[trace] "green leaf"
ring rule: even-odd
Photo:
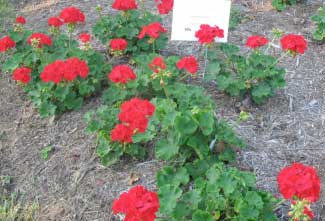
[[[43,160],[48,160],[49,158],[49,154],[52,152],[53,148],[52,146],[48,146],[44,148],[40,151],[41,157]]]
[[[192,134],[197,130],[198,126],[191,116],[185,115],[181,116],[177,116],[175,119],[175,126],[176,130],[178,130],[181,134],[188,135]]]
[[[192,136],[188,139],[188,140],[186,144],[191,147],[192,147],[195,152],[199,158],[201,160],[207,157],[210,151],[209,147],[205,140],[206,140],[206,138],[200,134],[196,134]]]
[[[177,169],[170,167],[164,167],[162,170],[157,173],[157,184],[159,188],[166,185],[178,186],[181,184],[187,184],[189,181],[189,175],[185,167],[181,167]]]
[[[40,115],[43,117],[46,117],[55,115],[55,114],[57,107],[57,106],[51,103],[46,102],[42,102],[39,108]]]
[[[210,63],[207,68],[207,72],[204,77],[204,80],[207,81],[216,80],[216,78],[219,73],[221,69],[220,64],[218,62],[214,61]]]
[[[165,185],[159,188],[158,194],[160,203],[160,213],[161,213],[168,216],[171,215],[171,214],[175,208],[176,207],[178,198],[182,195],[182,191],[179,187],[170,185],[168,184],[169,185]]]
[[[70,93],[69,96],[68,95],[64,101],[64,105],[69,109],[74,109],[74,110],[82,108],[81,107],[83,102],[83,98],[81,97],[76,97],[76,95]]]
[[[250,191],[246,193],[245,199],[247,203],[249,206],[259,208],[257,209],[262,209],[264,205],[263,202],[262,198],[258,195],[258,193],[251,191]]]
[[[165,160],[169,160],[177,154],[179,150],[179,146],[178,145],[171,142],[167,140],[159,140],[156,145],[155,150],[156,148],[156,157],[159,159]]]
[[[205,211],[199,210],[198,210],[193,214],[192,219],[192,221],[213,221],[215,220],[213,216],[209,213]]]
[[[200,129],[202,130],[203,135],[207,136],[211,134],[213,131],[215,123],[214,117],[213,113],[209,112],[200,112],[195,116],[198,120]]]

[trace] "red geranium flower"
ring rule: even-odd
[[[30,75],[32,71],[33,70],[27,67],[21,67],[16,69],[15,69],[13,73],[13,79],[17,81],[19,81],[25,84],[29,83],[31,79],[31,76]]]
[[[46,83],[49,82],[53,82],[57,84],[63,79],[63,76],[66,70],[66,66],[64,61],[62,60],[58,60],[54,62],[46,66],[45,66],[43,71],[40,75],[41,80]]]
[[[53,82],[57,84],[64,80],[68,81],[72,81],[78,77],[76,76],[80,76],[82,78],[86,78],[89,72],[89,68],[85,61],[83,61],[75,57],[71,58],[70,58],[65,61],[61,60],[58,60],[46,66],[45,67],[43,71],[40,75],[41,78],[43,82]]]
[[[157,6],[158,10],[160,14],[168,14],[173,8],[174,0],[155,0],[158,5]]]
[[[147,128],[148,124],[148,117],[152,116],[155,110],[155,106],[147,100],[143,100],[136,98],[134,98],[130,100],[125,102],[121,105],[121,111],[118,117],[120,121],[127,125],[135,131],[135,132],[144,133]]]
[[[130,10],[137,9],[137,4],[135,0],[115,0],[112,6],[113,9],[124,11]]]
[[[282,37],[280,41],[282,46],[283,50],[287,51],[288,49],[290,52],[303,54],[307,48],[307,42],[303,36],[299,35],[291,34],[285,35],[287,36]]]
[[[18,16],[16,19],[16,23],[24,25],[25,23],[26,25],[26,19],[22,16]]]
[[[59,16],[63,21],[65,23],[72,24],[81,23],[85,22],[85,16],[78,8],[74,7],[68,7],[64,9],[63,9],[60,14]]]
[[[251,36],[247,39],[246,44],[246,46],[254,49],[257,48],[261,47],[267,44],[268,44],[269,40],[266,38],[265,37],[256,35],[257,36]]]
[[[149,65],[149,68],[153,70],[155,73],[159,73],[161,71],[166,69],[166,64],[163,59],[162,57],[155,57]]]
[[[73,57],[68,59],[67,59],[65,63],[66,63],[66,72],[64,76],[65,79],[70,81],[75,79],[78,76],[82,77],[80,78],[85,78],[88,76],[89,72],[89,68],[86,62],[79,59],[80,58]]]
[[[133,134],[133,129],[126,125],[122,124],[118,124],[111,132],[111,140],[113,141],[117,141],[121,143],[132,143],[132,137],[134,133]]]
[[[185,57],[180,60],[176,65],[180,70],[183,69],[184,69],[188,72],[192,74],[196,74],[198,70],[198,63],[195,57],[193,56],[188,56],[190,57]]]
[[[164,33],[168,31],[167,30],[163,28],[161,24],[159,22],[155,22],[153,23],[152,23],[147,26],[142,27],[142,29],[138,37],[140,39],[144,38],[146,35],[150,37],[151,38],[155,39],[159,38],[160,34],[160,33]]]
[[[63,22],[57,17],[52,17],[48,19],[48,25],[50,26],[57,27],[57,28],[63,25]]]
[[[127,48],[128,42],[124,39],[119,38],[117,39],[112,39],[110,42],[110,47],[112,51],[123,51]]]
[[[87,33],[81,33],[79,36],[79,40],[84,43],[88,43],[91,39],[91,35]]]
[[[32,45],[32,42],[36,39],[38,42],[38,46],[36,47],[41,48],[45,45],[50,46],[52,45],[52,41],[50,37],[45,34],[41,33],[34,33],[27,39],[27,43],[31,45]]]
[[[311,202],[315,202],[319,199],[320,193],[320,180],[315,169],[312,167],[306,166],[302,164],[298,163],[293,163],[292,165],[285,168],[281,170],[277,178],[280,191],[284,198],[294,200],[294,196],[301,200],[305,199]]]
[[[136,75],[132,69],[129,66],[125,65],[119,65],[115,67],[111,71],[108,76],[111,81],[115,83],[118,83],[125,84],[130,81],[133,80],[135,80],[137,76]]]
[[[0,39],[0,52],[6,52],[7,50],[16,46],[16,43],[8,36],[4,36],[4,37]]]
[[[213,42],[216,37],[220,38],[224,38],[224,30],[221,29],[217,26],[211,27],[211,26],[206,24],[202,24],[200,27],[200,29],[195,33],[195,37],[198,38],[199,42],[202,44],[209,44]]]
[[[114,200],[112,209],[114,214],[121,213],[125,214],[125,221],[154,221],[156,218],[156,213],[158,212],[160,205],[158,196],[156,192],[151,192],[146,189],[142,186],[135,186],[127,192],[120,195],[119,199]]]

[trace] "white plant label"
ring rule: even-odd
[[[224,38],[216,38],[216,42],[227,42],[230,15],[231,1],[229,0],[174,0],[173,16],[172,27],[172,33],[171,40],[190,41],[197,41],[197,38],[195,36],[195,32],[199,29],[201,24],[209,24],[211,27],[216,25],[220,28],[224,30]]]

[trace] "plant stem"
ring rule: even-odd
[[[274,211],[278,209],[280,205],[281,206],[284,202],[288,201],[286,199],[282,199],[282,200],[275,205],[274,204],[273,211]]]
[[[168,93],[165,86],[161,87],[163,88],[166,98],[169,99]]]
[[[271,67],[277,64],[278,62],[279,64],[279,61],[283,59],[285,57],[291,52],[289,50],[287,51],[278,58],[271,66]]]
[[[153,54],[155,54],[155,42],[154,40],[152,44],[153,50]]]
[[[208,58],[208,48],[209,47],[205,46],[204,51],[205,49],[204,54],[205,52],[204,56],[204,60],[205,64],[204,62],[203,78],[204,80],[205,76],[206,70],[208,60],[207,56]]]

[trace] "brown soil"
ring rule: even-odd
[[[142,184],[151,189],[155,189],[155,173],[163,163],[156,161],[143,162],[126,160],[108,168],[102,167],[95,153],[95,137],[84,133],[85,125],[82,119],[84,114],[89,110],[97,108],[100,104],[100,97],[93,98],[79,111],[69,112],[56,119],[42,119],[17,86],[10,79],[9,74],[0,74],[0,175],[13,177],[11,185],[5,187],[10,191],[19,192],[21,200],[25,202],[38,201],[40,205],[40,212],[38,220],[95,220],[102,221],[119,220],[118,216],[114,218],[111,212],[111,203],[120,193],[130,188],[129,181],[131,174],[136,174],[140,178],[137,184]],[[257,183],[259,187],[277,193],[276,177],[279,170],[292,162],[300,162],[314,166],[318,169],[323,185],[325,184],[325,86],[325,45],[312,42],[311,37],[313,27],[310,17],[320,5],[320,1],[310,6],[293,6],[281,14],[271,10],[267,4],[256,6],[256,1],[239,1],[241,7],[248,19],[235,30],[230,33],[230,42],[243,45],[246,38],[252,34],[263,34],[271,38],[273,28],[279,28],[287,32],[299,33],[308,37],[309,49],[306,54],[298,59],[288,58],[282,64],[287,70],[287,88],[278,91],[277,95],[262,106],[251,105],[249,101],[242,102],[224,95],[215,89],[213,84],[206,85],[218,104],[218,114],[228,120],[250,146],[239,154],[238,167],[254,171],[257,175]],[[64,6],[73,5],[79,7],[86,13],[88,22],[80,31],[89,30],[97,18],[95,6],[100,3],[107,12],[112,1],[102,0],[86,0],[52,1],[27,1],[22,10],[28,20],[28,24],[34,28],[46,28],[47,17],[57,14]],[[167,50],[168,53],[187,54],[199,54],[198,44],[171,42]],[[325,196],[324,193],[315,208],[317,220],[325,219]],[[250,121],[237,123],[239,106],[243,107],[250,113]],[[40,157],[40,150],[50,144],[54,149],[47,162]],[[167,16],[164,23],[170,28],[171,16]],[[148,8],[155,7],[151,3]],[[280,220],[286,220],[283,216]]]

